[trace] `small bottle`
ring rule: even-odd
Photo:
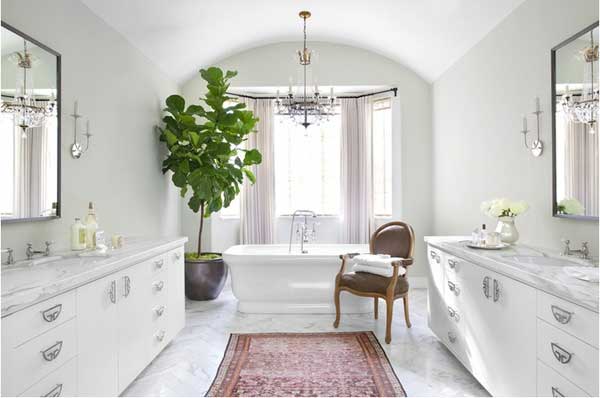
[[[480,245],[480,240],[481,236],[480,229],[481,228],[477,227],[472,231],[471,238],[471,242],[472,244],[477,246]]]
[[[482,224],[482,227],[480,233],[480,246],[486,246],[487,244],[487,237],[486,224]]]
[[[98,228],[93,202],[89,202],[89,206],[88,213],[85,220],[86,234],[86,248],[92,250],[96,250],[96,232]]]
[[[81,222],[80,218],[75,218],[75,221],[71,228],[71,250],[78,251],[86,249],[86,229],[85,225]]]

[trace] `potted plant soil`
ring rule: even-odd
[[[185,253],[185,293],[188,298],[194,300],[208,300],[216,298],[220,293],[226,281],[227,270],[220,253],[203,252],[201,241],[205,218],[225,207],[240,193],[240,188],[245,176],[250,183],[255,183],[255,177],[249,167],[260,163],[262,159],[260,152],[256,149],[242,147],[248,135],[252,133],[258,120],[242,103],[231,104],[231,98],[226,95],[230,80],[238,73],[234,71],[223,72],[220,68],[211,67],[200,71],[201,76],[207,83],[207,93],[202,99],[203,105],[190,105],[186,107],[185,101],[180,95],[172,95],[167,98],[165,111],[169,114],[163,118],[164,125],[158,128],[160,133],[160,140],[166,144],[169,152],[162,165],[162,173],[173,172],[172,181],[180,190],[182,198],[191,193],[188,205],[195,213],[199,213],[200,221],[196,251]]]

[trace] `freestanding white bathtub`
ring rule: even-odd
[[[349,253],[368,253],[368,245],[332,244],[307,245],[308,253],[302,255],[297,245],[292,245],[292,252],[288,254],[288,244],[284,245],[240,245],[231,247],[223,253],[224,262],[230,267],[233,293],[238,300],[238,311],[246,313],[336,313],[333,298],[336,275],[341,265],[340,254]],[[341,311],[345,313],[365,313],[373,310],[373,300],[344,293],[341,296]]]

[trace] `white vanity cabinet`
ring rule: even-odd
[[[179,246],[141,261],[136,261],[52,298],[16,312],[2,318],[2,395],[38,395],[53,394],[79,396],[118,396],[175,336],[185,325],[185,311],[183,246]]]
[[[495,396],[565,396],[598,395],[598,314],[587,309],[539,290],[535,287],[435,247],[428,245],[429,270],[429,287],[428,292],[429,326],[437,336],[491,394]]]

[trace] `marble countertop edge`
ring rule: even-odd
[[[524,265],[512,263],[507,259],[496,258],[492,256],[497,256],[497,252],[470,249],[456,244],[469,239],[465,236],[425,236],[425,242],[434,247],[498,273],[544,292],[581,306],[594,312],[599,313],[598,293],[600,288],[598,284],[578,280],[564,274],[557,278],[557,267],[545,266],[540,266],[537,273],[531,269],[527,269]],[[517,245],[510,248],[514,254],[537,255],[553,253],[549,250],[523,245]]]
[[[2,318],[46,300],[77,288],[127,268],[133,265],[147,260],[157,255],[182,246],[188,241],[188,237],[178,237],[174,238],[136,239],[130,244],[126,244],[122,252],[115,251],[113,256],[99,260],[97,264],[92,264],[89,269],[85,269],[59,280],[47,281],[36,286],[16,288],[6,291],[3,282],[1,298],[1,314]],[[91,263],[98,257],[81,257],[85,263],[88,258]],[[22,270],[26,272],[35,271],[35,267]],[[55,263],[55,267],[60,267],[60,260]],[[2,269],[2,277],[7,278],[4,274],[6,269]],[[158,243],[154,246],[147,247],[155,242]],[[9,270],[14,273],[20,270]],[[62,255],[58,251],[56,255]],[[141,246],[138,250],[137,246]]]

